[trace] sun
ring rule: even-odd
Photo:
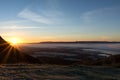
[[[10,42],[11,45],[16,45],[22,42],[21,41],[19,38],[10,38],[9,42]]]

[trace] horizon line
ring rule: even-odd
[[[120,41],[43,41],[41,42],[29,42],[26,44],[30,44],[37,43],[35,44],[44,43],[120,43]],[[23,42],[23,44],[25,43],[27,42]],[[22,44],[22,43],[21,42],[21,44]]]

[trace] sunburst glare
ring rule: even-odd
[[[11,45],[16,45],[22,42],[19,38],[18,38],[12,37],[14,38],[10,38],[9,41]]]

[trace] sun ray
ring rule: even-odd
[[[2,53],[7,50],[10,46],[7,46],[6,48],[1,51],[1,53]]]
[[[9,43],[3,43],[1,44],[0,45],[1,46],[3,46]]]
[[[11,46],[7,46],[9,47],[5,48],[3,52],[6,51],[7,51],[7,54],[5,54],[5,56],[3,60],[3,63],[7,63],[6,62],[9,57],[9,54],[11,50]],[[8,49],[9,50],[7,50],[7,49]]]
[[[6,57],[5,55],[5,60],[8,61],[8,59],[12,53],[11,52],[12,48],[11,45],[8,51]]]

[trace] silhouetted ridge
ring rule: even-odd
[[[0,63],[39,63],[39,61],[35,58],[27,54],[20,51],[14,47],[12,46],[7,42],[0,36]]]
[[[7,43],[0,35],[0,44]]]

